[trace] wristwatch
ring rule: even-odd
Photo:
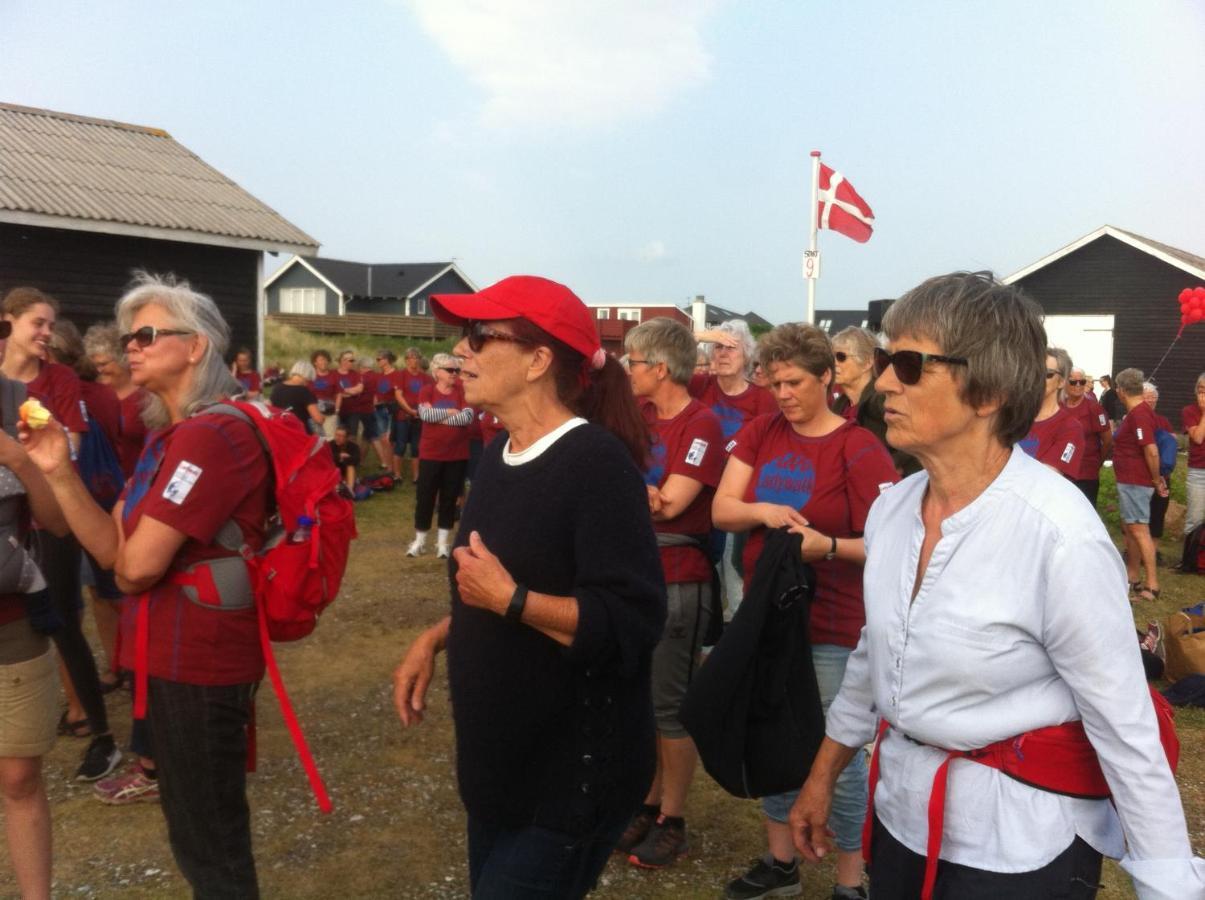
[[[829,552],[826,553],[823,558],[826,561],[830,561],[836,558],[837,552],[837,540],[835,537],[831,537],[831,546]]]

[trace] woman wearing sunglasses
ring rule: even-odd
[[[1112,453],[1112,433],[1107,415],[1098,401],[1089,393],[1090,381],[1081,368],[1072,367],[1067,381],[1066,394],[1063,405],[1069,415],[1079,424],[1083,437],[1083,448],[1078,474],[1073,480],[1095,508],[1099,490],[1099,472],[1104,460]]]
[[[1071,480],[1075,480],[1079,474],[1083,453],[1084,438],[1082,429],[1076,420],[1061,404],[1062,394],[1071,370],[1072,362],[1070,356],[1061,348],[1047,348],[1045,359],[1045,376],[1043,402],[1027,436],[1020,443],[1021,448],[1028,454]]]
[[[47,477],[75,535],[102,566],[115,570],[118,585],[130,598],[123,610],[120,650],[122,667],[132,670],[145,664],[151,743],[172,853],[197,897],[256,897],[258,893],[245,788],[247,733],[254,691],[264,669],[250,584],[224,587],[218,602],[201,602],[172,575],[223,557],[241,561],[239,547],[260,548],[271,495],[268,462],[253,426],[234,416],[205,411],[208,406],[241,390],[223,359],[231,334],[215,303],[183,282],[141,274],[117,305],[116,314],[133,381],[150,394],[142,415],[151,433],[134,472],[111,515],[97,505],[70,464],[64,434],[54,426],[25,433],[29,453]],[[146,638],[145,651],[137,651],[139,632]],[[135,626],[145,609],[145,628]],[[225,570],[246,573],[241,565]]]
[[[541,278],[517,275],[472,295],[433,295],[434,315],[466,329],[457,347],[468,402],[498,416],[508,431],[485,448],[449,566],[452,591],[451,616],[419,636],[395,674],[395,704],[404,725],[421,721],[436,654],[447,647],[461,797],[467,810],[469,871],[473,897],[578,898],[591,889],[631,815],[636,811],[653,777],[654,737],[650,682],[651,655],[665,620],[665,589],[641,470],[648,454],[648,436],[622,367],[603,352],[590,311],[567,287]]]
[[[797,849],[812,862],[832,849],[826,829],[836,777],[879,734],[872,772],[872,810],[866,830],[875,900],[923,897],[1095,897],[1103,854],[1121,858],[1141,898],[1203,896],[1205,861],[1193,861],[1186,825],[1135,641],[1122,563],[1101,521],[1073,485],[1018,447],[1043,401],[1046,344],[1040,309],[1016,288],[998,284],[987,273],[959,273],[928,280],[894,303],[883,321],[890,350],[877,353],[878,389],[885,392],[889,442],[919,457],[926,471],[884,492],[866,521],[866,626],[826,720],[826,736],[790,818]],[[1064,749],[1098,759],[1107,787],[1079,788],[1084,766],[1057,765]],[[1028,733],[1049,727],[1045,745]],[[1025,766],[1014,779],[1001,767]]]
[[[71,534],[62,537],[40,532],[35,546],[39,564],[48,581],[50,598],[63,626],[53,634],[64,672],[79,702],[70,704],[60,720],[60,734],[91,738],[75,778],[93,782],[109,774],[121,759],[109,726],[99,675],[92,649],[82,631],[81,554],[79,541]],[[35,288],[19,287],[9,291],[2,302],[3,322],[0,327],[9,339],[0,371],[9,379],[23,383],[28,396],[38,399],[68,431],[73,450],[79,449],[81,437],[88,427],[83,415],[80,379],[72,369],[51,361],[48,351],[59,310],[57,300]]]
[[[712,508],[715,525],[728,531],[749,531],[744,557],[745,588],[749,588],[768,529],[784,528],[802,536],[802,557],[815,567],[817,587],[810,613],[810,637],[822,707],[827,708],[835,695],[864,621],[862,597],[863,529],[868,511],[880,492],[899,480],[891,459],[880,439],[827,407],[836,363],[826,334],[812,325],[781,325],[759,339],[758,358],[767,372],[779,412],[752,420],[735,438]],[[760,897],[771,891],[786,893],[799,885],[799,874],[786,817],[795,797],[794,792],[762,799],[770,860],[759,860],[750,871],[726,886],[729,899]],[[835,898],[866,896],[862,893],[861,827],[866,804],[864,762],[850,767],[840,781],[833,824],[837,836],[838,858]]]
[[[415,504],[415,537],[405,553],[409,558],[423,554],[438,500],[436,557],[447,558],[450,554],[451,530],[455,524],[456,505],[463,491],[469,456],[469,428],[474,420],[474,411],[466,402],[464,389],[459,378],[460,364],[456,356],[439,352],[432,359],[434,381],[420,389],[417,411],[423,424],[419,442],[419,470]]]

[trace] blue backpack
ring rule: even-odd
[[[125,477],[114,449],[99,423],[89,413],[85,404],[81,399],[80,406],[88,427],[82,435],[78,456],[78,467],[80,476],[90,494],[103,509],[110,512],[115,505],[125,483]]]
[[[1175,468],[1177,462],[1178,446],[1175,436],[1163,429],[1156,429],[1154,437],[1158,451],[1160,467],[1160,474],[1165,478],[1170,475]]]

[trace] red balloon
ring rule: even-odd
[[[1188,311],[1198,310],[1205,307],[1205,302],[1200,298],[1195,297],[1190,299],[1186,307]]]
[[[1188,323],[1190,324],[1198,322],[1205,318],[1205,311],[1198,309],[1193,309],[1188,315]]]
[[[1185,288],[1178,295],[1179,302],[1183,305],[1188,299],[1191,299],[1193,292],[1191,288]]]
[[[1199,286],[1193,289],[1194,298],[1198,298],[1205,301],[1205,287]]]

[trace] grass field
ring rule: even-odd
[[[456,340],[450,339],[434,341],[395,337],[383,337],[367,335],[324,335],[301,331],[269,320],[265,329],[265,366],[279,364],[287,371],[298,360],[309,360],[312,353],[321,348],[331,353],[333,363],[342,351],[352,348],[358,356],[375,360],[375,353],[381,349],[390,349],[397,355],[399,368],[403,363],[403,355],[406,347],[417,347],[428,360],[435,352],[448,352]]]
[[[412,490],[409,486],[358,505],[360,532],[342,594],[311,638],[293,645],[276,645],[282,670],[336,805],[332,816],[318,813],[282,724],[269,686],[259,694],[259,771],[248,778],[255,846],[265,898],[389,897],[441,898],[467,896],[462,813],[454,785],[451,723],[442,665],[423,726],[403,732],[392,709],[390,677],[409,640],[447,611],[445,566],[431,557],[407,560],[402,551],[412,535]],[[54,822],[56,897],[184,898],[189,894],[171,859],[161,813],[156,804],[111,808],[94,800],[91,787],[70,781],[85,742],[62,737],[45,762]],[[688,806],[692,853],[673,869],[658,873],[639,871],[616,859],[608,868],[596,896],[610,900],[714,897],[764,849],[757,804],[728,797],[700,772]],[[1205,711],[1180,711],[1177,720],[1184,752],[1178,777],[1196,852],[1205,851]],[[1163,597],[1134,609],[1137,624],[1162,616],[1205,596],[1205,578],[1163,571]],[[1133,897],[1126,876],[1107,862],[1102,899]],[[828,897],[832,871],[820,868],[805,871],[805,897]],[[109,701],[119,736],[128,735],[128,694],[117,693]],[[6,858],[0,857],[0,896],[16,895]],[[1161,546],[1166,559],[1179,558],[1178,541],[1170,536]],[[1102,509],[1116,498],[1102,490]]]

